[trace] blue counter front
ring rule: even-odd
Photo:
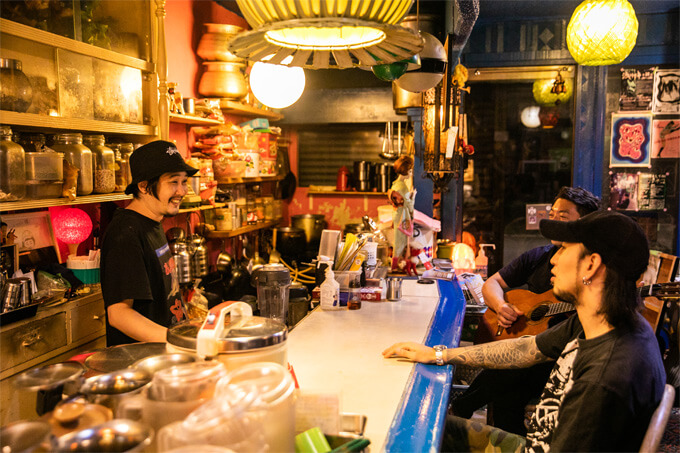
[[[324,311],[317,309],[292,331],[288,340],[288,358],[295,371],[302,392],[316,392],[337,393],[340,397],[342,411],[367,415],[365,437],[371,439],[371,451],[407,452],[438,451],[441,443],[452,378],[452,366],[414,364],[405,360],[383,358],[381,352],[393,343],[401,341],[414,341],[433,346],[439,344],[455,347],[459,344],[465,310],[464,296],[457,282],[437,281],[436,285],[421,285],[414,280],[404,280],[402,300],[397,302],[364,302],[360,310]]]

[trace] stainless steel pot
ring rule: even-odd
[[[294,227],[285,227],[276,229],[277,241],[277,249],[283,257],[296,257],[300,255],[305,251],[306,245],[306,235],[303,229]]]
[[[325,216],[318,214],[304,214],[300,215],[293,215],[291,218],[291,226],[304,230],[307,244],[316,243],[320,241],[322,231],[325,227]]]

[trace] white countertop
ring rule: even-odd
[[[324,311],[318,308],[305,318],[290,334],[288,341],[288,361],[293,366],[301,391],[340,392],[341,412],[362,414],[368,417],[364,436],[371,440],[371,451],[380,451],[384,449],[384,443],[393,418],[414,365],[409,362],[383,358],[381,352],[393,343],[400,341],[423,342],[439,300],[437,285],[418,284],[415,280],[404,280],[402,301],[362,302],[361,310]]]

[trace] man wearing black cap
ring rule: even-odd
[[[116,211],[103,239],[101,267],[103,296],[107,310],[107,346],[143,341],[150,342],[165,342],[167,327],[183,319],[184,315],[174,261],[161,222],[165,216],[178,215],[181,200],[187,192],[187,177],[196,173],[197,169],[187,165],[174,144],[166,141],[154,141],[140,147],[130,157],[132,182],[124,192],[134,197],[127,207]]]
[[[635,283],[647,266],[649,255],[648,243],[643,231],[635,221],[623,214],[599,211],[570,222],[543,220],[540,225],[541,234],[563,244],[551,260],[555,296],[574,305],[578,315],[537,335],[461,348],[438,350],[414,343],[398,343],[383,351],[384,357],[403,357],[423,363],[462,363],[474,366],[499,369],[525,367],[548,361],[556,361],[531,421],[526,439],[458,417],[448,417],[442,451],[474,451],[487,446],[502,447],[503,451],[525,448],[529,451],[638,451],[653,412],[661,399],[665,382],[665,375],[656,339],[649,325],[638,312],[640,303]]]

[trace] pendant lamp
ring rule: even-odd
[[[93,227],[92,222],[88,214],[82,210],[77,208],[67,208],[52,217],[53,231],[56,238],[68,245],[70,255],[77,255],[77,249],[79,244],[89,237]]]
[[[392,63],[408,58],[423,49],[423,41],[420,34],[399,24],[411,7],[414,0],[237,0],[238,7],[253,30],[238,35],[230,41],[229,51],[238,57],[257,62],[271,55],[269,63],[303,67],[311,69],[335,68],[339,69]],[[283,63],[290,56],[289,63]]]
[[[622,62],[630,53],[635,45],[638,32],[638,22],[632,5],[626,0],[584,0],[575,10],[568,24],[566,41],[570,53],[577,63],[588,66],[597,66],[617,64]]]
[[[304,70],[299,67],[291,67],[283,65],[272,64],[265,62],[256,62],[251,69],[249,80],[251,89],[255,97],[263,104],[271,108],[280,109],[288,107],[296,102],[301,96],[304,90],[306,80]]]
[[[558,105],[569,100],[573,93],[573,82],[572,78],[562,79],[558,74],[558,78],[561,80],[560,84],[556,83],[556,79],[538,79],[534,81],[532,90],[534,98],[539,105],[544,106],[553,106]]]

